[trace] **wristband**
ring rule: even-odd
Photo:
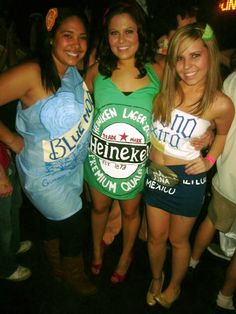
[[[208,154],[207,154],[205,158],[207,160],[211,163],[212,166],[215,164],[216,160],[214,157]]]

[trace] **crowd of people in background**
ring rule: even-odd
[[[7,9],[0,14],[0,231],[0,278],[13,281],[22,281],[30,278],[31,270],[17,263],[17,255],[28,251],[32,245],[31,241],[20,241],[20,224],[19,213],[23,192],[41,215],[43,247],[54,276],[64,281],[79,295],[89,296],[97,293],[97,288],[86,273],[82,252],[86,237],[91,233],[92,243],[92,256],[88,269],[93,276],[100,276],[106,246],[111,244],[117,234],[122,231],[122,244],[121,255],[109,279],[113,285],[118,285],[124,281],[135,257],[133,247],[138,236],[146,241],[152,276],[145,302],[150,306],[160,305],[168,309],[180,296],[182,282],[188,272],[196,268],[205,249],[209,246],[217,231],[226,236],[230,231],[236,241],[236,176],[234,172],[235,140],[235,106],[236,102],[235,47],[222,51],[213,28],[201,15],[197,6],[188,2],[173,6],[171,14],[159,20],[149,1],[126,0],[122,1],[103,1],[94,15],[96,2],[86,3],[82,1],[58,6],[53,2],[37,12],[31,12],[27,21],[28,25],[27,40],[23,40],[16,24]],[[236,255],[234,242],[227,271],[216,301],[215,313],[224,309],[229,313],[235,313],[234,296],[236,289]],[[203,206],[207,191],[211,192],[211,201],[206,215],[198,228],[193,247],[190,243],[190,235]],[[163,269],[168,242],[173,256],[170,281],[162,290],[166,277]],[[4,112],[9,107],[12,112],[12,121],[4,121]],[[91,225],[88,219],[86,211],[90,211]]]

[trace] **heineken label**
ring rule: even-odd
[[[147,110],[137,107],[130,108],[124,105],[117,105],[111,104],[106,106],[106,109],[103,108],[95,114],[93,129],[90,144],[88,159],[89,165],[97,183],[109,192],[119,195],[125,194],[133,190],[137,191],[143,184],[143,180],[145,172],[145,164],[149,154],[149,140],[151,120],[151,113]]]

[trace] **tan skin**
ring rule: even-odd
[[[233,256],[232,257],[229,265],[227,269],[223,286],[221,289],[221,293],[225,296],[231,297],[234,293],[236,290],[236,251],[235,251]]]
[[[113,53],[117,56],[118,60],[117,69],[114,70],[111,77],[113,83],[123,92],[131,92],[146,86],[151,82],[147,74],[142,78],[138,79],[139,72],[135,65],[135,53],[139,46],[136,24],[128,14],[115,15],[111,20],[109,28],[109,42]],[[121,209],[122,217],[123,245],[123,249],[115,271],[121,276],[125,275],[130,265],[132,258],[132,252],[133,246],[139,227],[140,223],[139,206],[141,198],[141,194],[137,194],[135,198],[126,200],[120,200],[119,203]],[[94,246],[93,255],[93,261],[92,265],[102,265],[103,251],[101,244],[107,221],[110,207],[114,200],[90,187],[91,194],[94,206],[92,213],[92,219],[93,241]],[[90,91],[93,92],[93,83],[98,71],[98,64],[94,64],[85,76],[85,81]],[[159,77],[161,77],[161,68],[157,65],[152,65]],[[116,278],[111,277],[113,283],[117,282]],[[96,268],[91,270],[96,274]],[[117,197],[114,194],[114,199]]]
[[[148,248],[153,278],[150,291],[156,295],[160,294],[160,283],[161,274],[166,255],[166,245],[168,238],[172,247],[172,274],[169,284],[161,294],[168,303],[172,303],[176,298],[180,290],[181,283],[188,268],[190,253],[189,236],[196,219],[195,217],[185,217],[171,214],[159,208],[155,208],[151,206],[147,206],[147,214],[149,230]],[[199,39],[192,44],[180,55],[176,64],[176,71],[181,79],[180,84],[185,96],[184,101],[178,108],[178,109],[191,114],[190,105],[200,99],[204,90],[209,63],[209,57],[203,42]],[[209,152],[215,159],[219,156],[223,149],[227,134],[234,116],[234,107],[230,98],[225,95],[220,91],[217,91],[214,101],[203,114],[201,118],[205,119],[211,122],[212,127],[216,128],[216,135]],[[212,166],[210,162],[201,156],[196,159],[189,161],[179,159],[168,156],[157,150],[153,147],[150,154],[150,159],[156,163],[162,165],[185,165],[185,170],[187,174],[197,174],[208,171]],[[176,95],[175,103],[176,105],[180,102]]]

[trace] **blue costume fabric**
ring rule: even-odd
[[[97,75],[94,84],[95,113],[89,152],[85,165],[85,180],[99,192],[113,198],[121,200],[132,199],[144,189],[145,165],[148,157],[150,144],[150,130],[152,118],[152,105],[154,96],[159,92],[160,84],[158,78],[151,65],[147,63],[146,68],[150,83],[146,86],[128,94],[122,93],[112,81],[111,78],[106,78],[100,74]]]
[[[207,181],[206,173],[201,173],[197,175],[187,175],[185,172],[185,165],[161,166],[149,161],[148,162],[147,174],[146,176],[144,194],[144,198],[147,204],[153,207],[160,208],[172,214],[174,214],[189,217],[197,217],[199,214],[204,202],[205,198],[206,183]]]
[[[21,103],[18,104],[16,123],[17,131],[21,134],[24,139],[25,145],[21,153],[16,156],[17,166],[23,188],[26,194],[34,205],[47,219],[54,220],[62,220],[71,216],[80,210],[82,206],[81,195],[83,187],[83,164],[86,157],[90,136],[90,128],[93,116],[94,107],[86,86],[82,78],[75,67],[69,67],[66,72],[61,82],[61,86],[56,93],[38,102],[24,110]]]

